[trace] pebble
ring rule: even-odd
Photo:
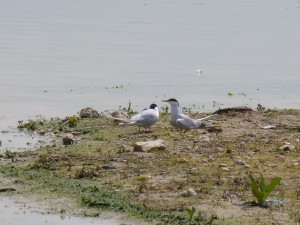
[[[192,188],[189,188],[189,189],[182,192],[179,194],[183,197],[193,197],[197,196],[197,192]]]
[[[220,166],[218,167],[221,167],[221,170],[228,172],[230,171],[230,170],[227,165],[227,164],[222,163],[218,165]]]
[[[219,152],[224,152],[224,149],[220,147],[216,147],[216,150]]]
[[[229,172],[231,170],[227,167],[222,167],[221,169],[224,171]]]
[[[220,165],[219,163],[219,167],[228,167],[227,164],[221,163]]]
[[[200,137],[199,135],[198,141],[207,142],[211,141],[210,140],[208,136],[202,135]]]
[[[279,150],[290,151],[291,151],[295,150],[295,146],[294,146],[290,144],[286,144],[288,143],[285,144],[279,148],[281,149]]]
[[[246,161],[240,160],[236,160],[235,163],[237,165],[243,166],[247,168],[250,168],[250,165],[245,162]]]
[[[264,129],[275,129],[277,127],[274,125],[270,125],[262,127]]]

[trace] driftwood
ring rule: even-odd
[[[240,107],[236,107],[226,108],[220,109],[214,112],[213,114],[220,114],[235,113],[240,112],[238,113],[251,112],[254,110],[250,108],[245,106],[238,106]]]

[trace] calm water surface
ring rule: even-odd
[[[213,111],[214,101],[225,106],[243,105],[247,104],[254,107],[259,103],[268,107],[291,108],[299,108],[300,84],[300,0],[289,0],[239,1],[205,0],[183,1],[176,0],[156,1],[110,1],[81,1],[60,1],[56,0],[34,1],[9,0],[0,2],[0,94],[1,98],[0,123],[7,125],[16,119],[37,116],[61,116],[74,114],[83,107],[91,106],[99,110],[116,109],[121,105],[126,106],[130,100],[137,109],[144,108],[153,102],[160,103],[161,99],[176,97],[185,107],[195,105],[205,111]],[[231,97],[227,96],[228,91],[235,94]],[[124,88],[112,88],[120,84]]]
[[[119,225],[123,223],[114,218],[107,219],[93,218],[81,217],[58,215],[43,213],[32,208],[27,206],[25,203],[19,202],[13,202],[8,199],[1,198],[0,207],[0,224],[3,225],[52,225],[94,225],[98,224],[105,225]]]

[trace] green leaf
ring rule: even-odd
[[[266,197],[270,194],[275,187],[280,184],[281,178],[282,177],[277,177],[275,178],[270,182],[266,188],[265,193]]]
[[[255,196],[258,202],[259,203],[263,203],[263,201],[264,197],[262,192],[261,192],[257,183],[254,179],[252,175],[250,174],[249,173],[249,178],[251,182],[251,186],[253,195]]]
[[[192,219],[196,211],[196,210],[193,206],[192,209],[186,209],[187,212],[189,217],[188,221],[190,222]]]
[[[260,181],[259,188],[262,193],[264,193],[266,189],[266,185],[264,177],[261,173],[260,176]]]

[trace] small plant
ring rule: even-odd
[[[252,191],[252,192],[255,197],[257,201],[257,204],[261,206],[266,206],[266,202],[269,195],[278,184],[280,184],[281,178],[282,177],[277,177],[272,180],[268,185],[265,183],[265,179],[263,175],[261,173],[260,176],[260,181],[258,182],[255,180],[251,174],[249,174],[249,178]]]
[[[88,167],[84,165],[80,168],[76,169],[75,173],[73,178],[77,179],[90,178],[90,179],[96,176],[95,168],[94,170],[92,167]]]
[[[6,159],[10,159],[13,163],[16,156],[16,152],[13,152],[9,150],[6,150],[4,153],[4,158]]]
[[[42,120],[30,120],[27,122],[19,121],[18,128],[21,129],[33,130],[37,130],[39,126],[43,125],[44,123],[44,121]]]
[[[217,217],[215,214],[212,214],[210,218],[207,216],[202,215],[202,213],[200,212],[197,213],[199,214],[195,216],[196,210],[193,206],[191,209],[186,209],[186,211],[188,215],[188,222],[185,224],[190,225],[210,225],[214,222],[212,221],[218,218]]]
[[[131,101],[128,102],[128,107],[127,108],[125,107],[122,108],[122,106],[119,106],[119,110],[122,111],[126,112],[129,117],[134,114],[137,113],[133,111],[131,107],[132,105]]]
[[[68,121],[69,125],[69,127],[76,127],[78,122],[78,117],[74,115],[70,117]]]
[[[186,210],[188,214],[188,221],[191,222],[194,215],[196,211],[197,210],[193,207],[190,209],[186,209]]]
[[[33,166],[33,168],[39,169],[41,168],[45,169],[49,169],[53,168],[53,164],[55,160],[54,159],[49,153],[42,153],[40,154],[39,154],[37,159],[36,160]]]

